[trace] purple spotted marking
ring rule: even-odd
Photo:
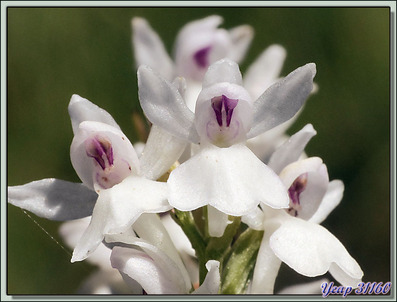
[[[216,116],[217,121],[219,126],[222,127],[223,125],[223,119],[222,112],[225,112],[226,116],[226,127],[229,127],[231,122],[233,111],[235,107],[236,107],[238,103],[238,99],[230,99],[224,95],[216,97],[215,97],[211,99],[211,104]]]
[[[288,190],[289,196],[291,200],[293,205],[300,205],[300,201],[299,198],[301,193],[305,190],[307,183],[307,179],[308,173],[304,173],[297,177]]]
[[[97,137],[90,139],[86,140],[85,144],[87,157],[88,156],[94,158],[96,161],[101,167],[104,170],[108,167],[113,165],[113,152],[111,144],[108,140],[102,137]]]
[[[195,61],[199,67],[203,68],[207,68],[209,65],[209,57],[208,59],[209,53],[212,47],[210,46],[208,46],[197,51],[193,56]]]

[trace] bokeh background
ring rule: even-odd
[[[162,38],[167,49],[171,52],[176,34],[185,23],[213,14],[224,16],[224,29],[248,23],[255,29],[255,37],[241,67],[242,73],[265,48],[274,43],[282,44],[289,52],[283,69],[283,75],[308,62],[316,62],[318,71],[315,80],[319,87],[318,93],[310,98],[303,112],[287,133],[291,134],[311,122],[318,133],[311,141],[306,150],[309,155],[321,157],[327,165],[331,179],[342,179],[346,187],[342,202],[323,224],[342,242],[364,271],[364,281],[388,282],[391,278],[390,207],[390,64],[389,42],[390,12],[388,8],[304,8],[236,7],[130,8],[8,8],[7,15],[8,68],[7,79],[7,117],[8,185],[19,185],[35,180],[52,177],[79,182],[69,160],[69,149],[73,136],[67,109],[70,98],[75,92],[110,112],[132,142],[139,139],[132,122],[132,113],[141,114],[137,98],[137,81],[131,45],[130,19],[135,16],[145,17]],[[70,250],[65,251],[50,236],[64,245],[58,234],[59,223],[45,220],[31,214],[32,220],[18,208],[8,205],[7,237],[7,294],[74,294],[82,281],[96,268],[86,263],[70,263]],[[286,281],[290,284],[308,281],[283,265],[275,289],[280,289]],[[33,220],[46,230],[47,235]]]

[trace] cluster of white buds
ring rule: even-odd
[[[71,162],[82,183],[76,183],[50,178],[8,188],[8,202],[47,219],[63,221],[60,231],[66,243],[73,248],[72,262],[88,259],[100,269],[87,280],[80,293],[181,294],[274,294],[274,285],[282,262],[304,276],[313,277],[329,273],[343,286],[357,287],[363,275],[361,268],[338,239],[320,224],[342,199],[344,186],[341,180],[329,180],[327,168],[322,159],[305,155],[305,147],[316,132],[310,123],[289,138],[284,132],[296,118],[310,95],[317,89],[315,84],[316,64],[308,63],[280,78],[280,73],[286,53],[281,45],[272,45],[261,54],[242,77],[238,63],[243,59],[253,37],[253,29],[246,24],[228,30],[218,27],[223,20],[217,15],[188,23],[177,33],[173,59],[168,55],[160,38],[145,19],[137,18],[132,19],[132,38],[138,78],[139,102],[151,126],[147,141],[131,143],[110,114],[79,95],[73,95],[68,106],[74,135],[70,150]],[[321,282],[299,288],[293,287],[296,292],[321,293]]]

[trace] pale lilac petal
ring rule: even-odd
[[[156,180],[169,170],[173,164],[177,161],[187,146],[187,141],[181,139],[173,135],[161,128],[155,125],[152,125],[149,136],[140,158],[141,175],[149,179]]]
[[[159,250],[156,250],[149,254],[145,251],[141,251],[131,248],[115,246],[113,249],[111,259],[112,266],[117,269],[123,274],[134,280],[136,280],[148,294],[186,294],[187,292],[179,272],[177,268],[170,259]]]
[[[316,132],[311,124],[308,124],[299,131],[293,135],[277,149],[272,155],[269,161],[268,166],[274,170],[277,174],[281,172],[281,170],[289,164],[299,159],[306,146],[309,141],[316,133]]]
[[[344,185],[342,181],[338,180],[332,180],[329,184],[326,192],[323,198],[319,207],[312,217],[308,220],[318,224],[321,224],[328,216],[340,202],[343,196],[344,189]]]
[[[84,121],[95,121],[104,123],[114,127],[120,130],[119,126],[113,118],[108,112],[94,104],[87,99],[83,98],[76,94],[71,97],[70,103],[69,101],[68,109],[72,124],[74,135],[78,130],[79,124]]]
[[[312,90],[313,84],[313,79],[316,73],[316,67],[314,63],[309,63],[297,69],[289,74],[288,76],[269,87],[254,103],[254,111],[253,124],[252,128],[248,134],[248,138],[254,137],[288,120],[294,116],[302,106]]]
[[[291,217],[280,226],[273,234],[270,239],[270,246],[278,258],[299,273],[306,276],[311,277],[322,275],[329,271],[334,274],[335,279],[345,286],[357,286],[356,281],[362,278],[363,273],[360,267],[347,251],[340,241],[326,229],[319,225],[296,218]]]
[[[205,88],[218,83],[225,82],[242,86],[242,76],[238,64],[231,60],[226,58],[218,61],[212,64],[208,69],[205,75],[203,82],[203,88]]]
[[[283,208],[288,206],[289,199],[286,189],[276,174],[256,157],[245,145],[234,145],[228,148],[207,147],[171,172],[168,181],[170,193],[169,200],[170,204],[180,210],[187,211],[201,207],[208,204],[229,215],[240,216],[250,213],[262,201],[273,208]]]
[[[163,79],[151,69],[147,66],[139,66],[138,73],[139,99],[144,112],[148,118],[152,123],[161,127],[168,131],[172,134],[182,139],[197,143],[199,139],[194,127],[194,116],[193,112],[189,110],[177,89],[171,84]]]
[[[261,53],[261,54],[248,68],[244,76],[244,86],[252,95],[253,99],[257,99],[264,91],[278,80],[286,57],[286,50],[280,45],[271,45]]]
[[[252,27],[248,25],[241,25],[228,30],[231,40],[233,46],[230,49],[227,55],[227,57],[234,61],[238,63],[242,61],[246,54],[250,45],[254,35],[254,31]]]
[[[120,182],[129,175],[137,175],[139,172],[139,161],[136,153],[131,143],[121,130],[105,123],[90,121],[80,123],[79,128],[74,137],[71,146],[70,155],[72,164],[77,174],[84,184],[94,190],[94,187],[108,188],[115,184]],[[112,154],[112,163],[105,169],[99,166],[94,158],[89,156],[87,150],[87,144],[88,140],[98,140],[96,139],[104,140],[109,144]]]
[[[52,220],[62,221],[76,219],[91,215],[98,196],[95,192],[80,183],[74,183],[53,178],[30,182],[24,185],[8,187],[8,202],[23,209],[31,212],[40,217]]]
[[[164,183],[157,182],[138,177],[131,176],[109,189],[101,191],[93,212],[90,224],[79,241],[73,253],[72,262],[84,260],[91,253],[95,250],[102,241],[105,234],[110,234],[121,233],[125,231],[139,218],[142,213],[157,213],[166,211],[171,208],[167,201],[167,185]]]
[[[219,293],[220,281],[219,264],[220,265],[219,261],[211,260],[210,260],[206,263],[206,267],[208,271],[208,272],[201,286],[193,292],[191,293],[194,294],[217,294]]]
[[[131,22],[132,28],[132,39],[136,64],[138,66],[143,65],[147,65],[161,74],[161,76],[170,81],[175,77],[175,67],[173,62],[166,51],[163,43],[157,33],[153,30],[145,19],[138,17],[134,17]]]

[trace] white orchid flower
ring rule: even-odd
[[[68,107],[73,129],[75,135],[71,147],[71,162],[83,184],[77,184],[55,179],[46,179],[8,188],[8,202],[17,206],[28,210],[39,216],[55,220],[70,220],[92,215],[91,222],[74,250],[72,262],[84,260],[102,241],[104,234],[122,232],[129,228],[143,213],[154,213],[168,211],[171,207],[167,201],[167,187],[165,183],[153,181],[142,176],[149,170],[154,170],[149,174],[157,174],[163,167],[146,167],[146,171],[140,171],[140,162],[131,143],[109,113],[83,98],[77,95],[73,95]]]
[[[153,30],[145,19],[138,17],[132,18],[132,39],[135,59],[138,66],[143,65],[147,65],[154,69],[159,71],[166,80],[171,81],[177,76],[181,76],[187,79],[201,82],[208,67],[216,61],[225,57],[229,58],[237,62],[241,61],[245,54],[253,37],[253,31],[251,27],[247,25],[238,26],[229,30],[226,30],[218,27],[223,21],[222,17],[214,15],[208,17],[190,22],[183,27],[177,35],[174,47],[175,60],[172,60],[165,49],[164,45],[157,33]]]
[[[120,240],[125,244],[130,244],[130,247],[116,246],[112,248],[111,262],[113,267],[118,269],[127,284],[138,282],[147,294],[189,294],[192,290],[192,283],[185,269],[178,266],[170,256],[162,249],[141,239],[128,237]],[[211,260],[207,262],[206,266],[209,271],[203,283],[199,288],[192,292],[192,294],[218,294],[220,283],[219,265],[218,261]],[[116,242],[121,237],[115,236],[110,236],[105,240]]]
[[[259,250],[251,287],[251,293],[273,293],[274,283],[282,261],[300,274],[310,277],[322,275],[329,271],[337,281],[346,286],[356,287],[363,275],[361,268],[338,239],[323,227],[319,225],[338,204],[342,198],[344,186],[340,179],[329,182],[326,167],[320,158],[315,157],[299,160],[300,154],[311,137],[317,134],[310,124],[294,135],[275,152],[269,163],[280,177],[288,189],[290,200],[290,208],[279,210],[272,209],[263,204],[261,205],[262,211],[258,209],[242,219],[251,227],[257,229],[264,229],[265,233]]]
[[[177,137],[200,146],[199,152],[194,156],[173,170],[168,180],[170,192],[169,201],[172,206],[185,212],[208,205],[227,215],[239,216],[248,214],[262,201],[274,208],[287,207],[289,200],[286,189],[276,174],[256,157],[244,144],[246,140],[266,131],[291,118],[302,105],[312,89],[313,78],[315,74],[315,64],[311,63],[297,69],[281,81],[274,84],[254,102],[242,85],[242,78],[237,64],[227,59],[223,59],[210,66],[205,76],[202,90],[197,100],[195,114],[189,109],[177,89],[148,66],[141,66],[138,71],[139,98],[144,112],[153,124],[163,128]]]
[[[168,81],[172,81],[177,77],[183,77],[187,80],[185,102],[190,109],[194,112],[197,96],[201,90],[202,81],[209,66],[218,60],[224,58],[228,58],[239,63],[244,57],[253,38],[253,30],[251,26],[243,25],[227,30],[218,27],[223,21],[222,17],[215,15],[190,22],[183,27],[177,35],[174,47],[174,61],[170,58],[158,34],[153,30],[145,19],[138,17],[132,18],[132,39],[135,59],[137,66],[146,65],[159,72],[162,77]]]

